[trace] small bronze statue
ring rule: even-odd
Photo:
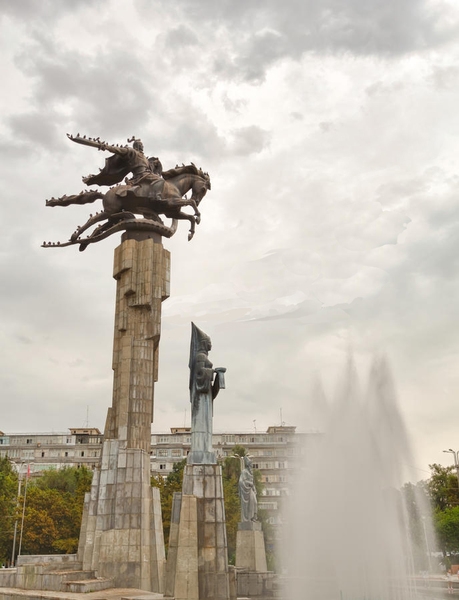
[[[97,139],[67,135],[71,141],[112,153],[99,174],[83,177],[83,182],[89,185],[112,186],[106,193],[94,190],[83,191],[75,195],[52,198],[46,201],[47,206],[65,206],[91,203],[98,199],[102,199],[103,211],[90,216],[89,220],[75,231],[68,242],[53,244],[44,242],[43,247],[61,247],[78,244],[82,252],[88,244],[99,241],[118,231],[129,230],[152,231],[166,237],[171,237],[177,229],[177,220],[184,219],[190,221],[190,231],[187,239],[191,240],[195,232],[195,225],[200,223],[200,214],[198,206],[205,195],[211,188],[209,175],[196,167],[193,163],[164,171],[158,158],[145,156],[142,140],[133,137],[128,140],[133,146],[110,145]],[[106,221],[101,224],[86,238],[81,238],[81,234],[100,221]],[[165,226],[159,216],[160,214],[172,219],[171,227]],[[195,214],[188,214],[180,210],[186,206],[191,206]],[[191,189],[191,198],[182,197]],[[141,215],[145,218],[138,218],[134,215]],[[132,177],[126,177],[131,173]]]
[[[225,380],[224,375],[226,368],[214,368],[208,357],[208,353],[212,347],[210,338],[192,322],[192,330],[189,365],[190,371],[190,399],[192,407],[191,422],[191,449],[187,459],[188,464],[216,464],[216,459],[212,449],[212,431],[213,401],[221,389],[225,389]]]

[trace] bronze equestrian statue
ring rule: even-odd
[[[164,171],[158,158],[145,156],[142,141],[133,137],[128,140],[133,146],[110,145],[97,139],[68,135],[70,141],[111,152],[111,156],[106,159],[104,168],[97,174],[82,178],[87,185],[112,186],[106,193],[96,190],[87,190],[75,195],[52,198],[46,201],[47,206],[65,206],[91,203],[98,199],[102,199],[103,211],[90,216],[87,222],[73,233],[68,242],[62,243],[43,243],[43,247],[61,247],[78,244],[81,252],[89,244],[99,241],[118,231],[132,229],[155,232],[169,238],[176,232],[178,220],[190,220],[190,229],[188,239],[191,240],[195,232],[195,225],[200,223],[200,214],[198,207],[202,199],[211,187],[209,175],[196,167],[193,163]],[[83,233],[97,223],[101,223],[86,237],[80,237]],[[172,219],[170,227],[164,224],[159,215]],[[195,214],[189,214],[181,210],[186,206],[191,206]],[[188,200],[185,195],[191,189],[191,196]],[[143,218],[135,217],[140,214]]]

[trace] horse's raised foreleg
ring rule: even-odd
[[[201,219],[201,214],[198,208],[197,204],[194,198],[192,197],[188,200],[187,201],[189,204],[193,209],[195,213],[195,220],[196,224],[199,224]]]
[[[167,201],[172,207],[177,209],[180,211],[185,206],[191,206],[193,209],[195,214],[193,216],[193,224],[199,224],[201,219],[201,214],[198,209],[195,199],[192,196],[190,199],[184,198],[168,198]],[[180,213],[184,215],[187,213]],[[180,218],[184,218],[186,217],[178,217]],[[190,216],[188,215],[186,218]]]
[[[57,199],[53,197],[49,200],[46,200],[46,206],[68,206],[72,204],[80,204],[80,205],[94,202],[95,200],[104,198],[101,192],[88,190],[90,191],[83,191],[78,194],[69,196],[65,195]]]
[[[184,220],[189,220],[190,222],[190,228],[188,236],[188,241],[190,241],[193,237],[195,233],[195,231],[196,217],[193,215],[189,215],[181,211],[180,211],[174,215],[174,218]]]
[[[195,233],[195,224],[198,222],[196,217],[192,215],[187,215],[187,217],[190,221],[190,230],[188,236],[188,241],[190,241],[193,237]]]

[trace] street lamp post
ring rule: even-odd
[[[449,453],[453,454],[455,467],[458,480],[458,487],[459,485],[459,451],[455,451],[451,449],[447,449],[449,450],[443,450],[444,453]]]
[[[15,562],[16,541],[17,537],[18,520],[18,516],[16,513],[16,517],[14,525],[14,532],[12,552],[11,562],[11,566],[14,566]],[[17,469],[18,475],[18,488],[16,504],[16,511],[19,507],[19,503],[21,492],[21,486],[22,482],[21,475],[22,467],[23,463],[20,463]],[[11,464],[15,464],[11,459],[10,460]]]

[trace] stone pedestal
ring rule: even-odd
[[[226,530],[221,466],[216,465],[185,465],[181,503],[173,594],[177,600],[229,600],[230,596]]]
[[[125,234],[121,245],[115,250],[114,277],[117,281],[113,359],[114,381],[112,407],[108,410],[100,467],[95,473],[91,491],[86,498],[78,554],[84,569],[94,569],[99,576],[113,578],[115,586],[162,592],[165,561],[159,490],[150,486],[150,444],[154,386],[158,370],[158,351],[161,323],[161,302],[169,296],[170,254],[162,247],[161,239],[146,235],[138,239],[129,239],[129,234]]]
[[[168,550],[167,559],[165,580],[164,589],[164,595],[167,597],[174,597],[175,581],[179,536],[179,530],[182,494],[179,492],[174,492],[173,497],[171,513]]]
[[[251,572],[267,572],[267,566],[264,539],[261,523],[257,522],[249,521],[239,523],[238,528],[236,542],[236,567],[246,569]]]

